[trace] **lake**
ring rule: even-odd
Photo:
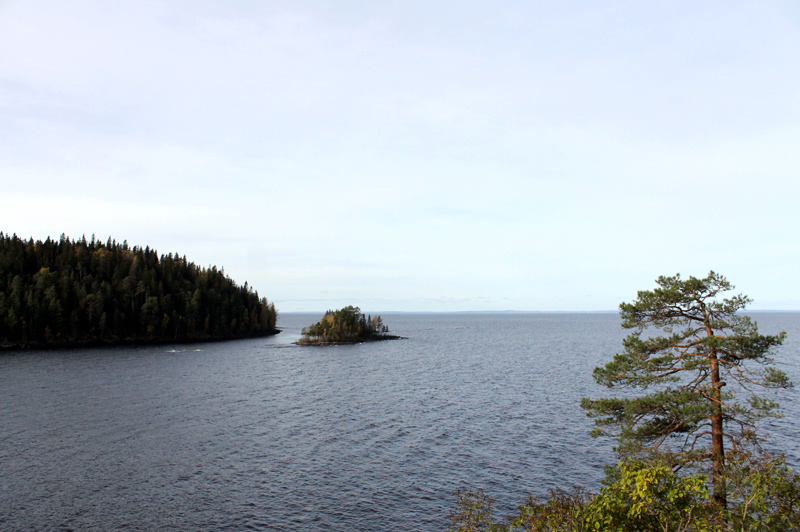
[[[610,360],[626,334],[615,313],[507,313],[407,314],[381,313],[392,332],[408,339],[337,347],[294,347],[301,328],[319,319],[320,314],[283,314],[278,319],[284,333],[270,338],[203,344],[0,353],[0,529],[36,530],[226,530],[437,531],[446,528],[457,487],[482,488],[497,499],[499,516],[508,513],[529,494],[545,496],[549,488],[577,484],[598,489],[604,463],[613,462],[612,441],[588,437],[593,424],[578,406],[581,397],[609,395],[590,377],[593,368]],[[788,330],[789,337],[777,356],[778,366],[800,382],[800,313],[753,313],[763,334]],[[791,466],[800,465],[800,402],[796,389],[777,396],[788,415],[769,424],[772,446],[787,453]]]

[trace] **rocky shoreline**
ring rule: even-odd
[[[391,335],[381,335],[381,336],[353,339],[355,340],[335,341],[309,340],[303,339],[293,342],[294,345],[307,346],[327,346],[346,345],[350,345],[388,340],[408,339],[406,337]]]
[[[40,343],[36,342],[0,345],[0,353],[15,351],[42,350],[61,350],[79,348],[98,348],[107,347],[130,346],[175,345],[184,345],[221,342],[272,336],[282,333],[280,328],[269,332],[248,335],[227,337],[214,337],[183,339],[168,338],[152,339],[138,339],[134,338],[124,339],[99,339],[46,343]]]

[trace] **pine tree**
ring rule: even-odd
[[[740,313],[751,301],[747,296],[737,295],[729,299],[721,299],[720,295],[735,288],[723,277],[711,271],[706,278],[659,277],[656,290],[639,292],[635,302],[619,305],[623,328],[637,330],[623,341],[624,352],[616,355],[612,361],[594,371],[595,381],[609,388],[654,389],[645,396],[590,400],[583,399],[581,405],[598,425],[592,436],[610,433],[618,436],[620,455],[658,455],[678,467],[710,463],[715,502],[723,508],[726,504],[725,467],[727,446],[735,450],[754,437],[758,419],[776,414],[777,403],[756,393],[759,388],[786,388],[792,385],[785,373],[770,367],[772,349],[784,342],[785,332],[774,335],[760,335],[755,322]],[[737,401],[739,395],[747,396],[747,402]]]

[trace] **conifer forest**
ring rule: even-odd
[[[262,336],[276,333],[277,313],[274,306],[245,283],[239,287],[222,269],[201,267],[176,254],[159,254],[155,249],[129,246],[127,242],[119,243],[109,238],[105,243],[95,238],[72,240],[63,234],[57,241],[48,237],[45,241],[26,240],[0,232],[0,347],[13,347],[132,343],[200,341]]]

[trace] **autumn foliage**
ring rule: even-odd
[[[360,308],[352,306],[348,306],[336,311],[328,310],[319,322],[303,329],[303,337],[298,343],[307,345],[316,344],[354,343],[373,340],[395,338],[388,335],[388,327],[384,325],[380,316],[370,317],[361,313]]]

